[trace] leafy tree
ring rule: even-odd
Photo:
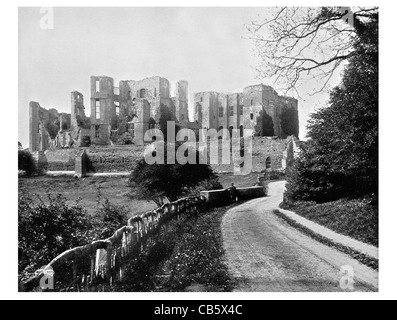
[[[117,143],[117,144],[122,145],[128,145],[133,144],[133,138],[131,134],[129,132],[125,132],[118,138]]]
[[[19,262],[19,273],[22,278],[30,277],[37,269],[47,264],[53,259],[65,251],[78,246],[84,245],[96,240],[108,238],[118,229],[125,225],[127,220],[127,210],[123,207],[112,204],[108,199],[104,199],[100,194],[98,201],[98,210],[94,216],[89,216],[83,208],[78,204],[68,204],[66,198],[60,195],[54,195],[48,194],[48,200],[46,201],[39,197],[32,195],[25,190],[20,190],[18,201],[18,240]]]
[[[168,122],[173,120],[172,113],[168,107],[162,104],[160,106],[160,110],[159,127],[162,132],[164,136],[164,139],[167,140],[167,128]]]
[[[32,155],[29,151],[25,150],[18,150],[18,170],[22,170],[26,172],[26,174],[30,176],[36,172],[36,167],[35,162]]]
[[[63,252],[71,248],[88,243],[92,239],[87,236],[87,231],[92,227],[90,220],[80,205],[70,206],[66,203],[66,199],[61,196],[49,196],[48,205],[41,199],[33,197],[25,191],[20,192],[18,204],[18,239],[19,261],[19,273],[25,273],[30,275],[36,270],[44,265]]]
[[[132,188],[132,196],[138,199],[144,200],[153,201],[160,206],[167,201],[172,202],[182,197],[194,194],[197,195],[198,191],[208,189],[212,190],[222,188],[217,176],[209,165],[199,164],[154,164],[150,165],[142,158],[136,165],[129,179],[129,184]],[[196,163],[199,163],[199,151],[195,151]],[[167,159],[167,152],[165,152],[165,159]]]
[[[291,108],[287,108],[282,112],[281,117],[281,127],[283,131],[285,136],[284,137],[293,135],[298,138],[299,138],[299,118],[297,109]]]
[[[60,128],[59,121],[58,119],[56,124],[55,122],[47,121],[44,123],[44,127],[47,131],[51,138],[51,139],[55,139],[58,134]]]
[[[360,197],[369,195],[376,200],[378,191],[378,18],[377,16],[367,20],[362,32],[354,44],[354,50],[357,54],[349,60],[349,63],[345,70],[342,83],[331,92],[329,107],[324,108],[312,115],[308,128],[308,142],[302,146],[301,153],[289,178],[288,197],[292,199],[315,200],[320,202],[333,200],[345,197]]]
[[[257,119],[257,124],[255,127],[255,131],[259,136],[264,137],[270,137],[274,136],[274,126],[272,117],[265,112],[267,111],[261,111],[259,116]]]

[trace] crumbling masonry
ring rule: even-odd
[[[91,76],[90,118],[86,117],[85,113],[84,98],[82,94],[76,91],[71,93],[71,114],[58,113],[55,109],[46,110],[36,102],[30,102],[30,151],[44,151],[48,149],[84,147],[91,145],[133,144],[140,145],[151,141],[144,141],[144,133],[151,128],[158,127],[160,119],[164,116],[164,120],[174,121],[185,128],[189,121],[188,112],[188,86],[187,81],[179,81],[176,85],[175,97],[170,97],[170,84],[168,80],[160,77],[153,77],[137,81],[120,81],[119,87],[115,87],[113,78],[105,76]]]
[[[279,96],[273,88],[261,84],[246,87],[243,92],[239,93],[227,94],[216,92],[208,92],[196,93],[194,98],[195,108],[195,120],[202,125],[203,128],[220,130],[227,129],[231,133],[233,129],[239,129],[242,134],[244,129],[252,129],[255,136],[259,136],[278,137],[284,139],[292,135],[298,138],[299,134],[298,101],[294,98]]]
[[[244,129],[252,129],[254,136],[254,171],[259,172],[265,169],[284,169],[287,161],[287,149],[299,139],[298,101],[293,98],[278,95],[273,88],[261,84],[246,87],[242,92],[228,94],[217,92],[203,92],[194,94],[194,122],[189,122],[188,93],[188,82],[184,80],[177,82],[174,97],[170,96],[170,84],[167,79],[156,76],[137,81],[130,80],[120,81],[118,87],[115,87],[113,78],[105,76],[92,76],[90,80],[90,94],[89,107],[91,112],[88,118],[85,113],[86,106],[83,95],[77,91],[71,92],[71,114],[60,113],[55,109],[46,110],[36,102],[30,102],[30,150],[45,153],[48,169],[51,170],[51,163],[58,169],[69,170],[81,148],[85,148],[86,152],[93,159],[98,159],[96,171],[101,171],[101,166],[113,170],[129,170],[137,155],[143,151],[142,147],[152,141],[145,141],[145,132],[150,129],[159,128],[162,121],[175,121],[178,128],[190,128],[198,133],[199,129],[233,130],[238,129],[243,137]],[[108,150],[117,146],[121,158],[113,164],[115,152]],[[227,172],[231,170],[223,165],[215,169],[220,172]],[[134,159],[129,159],[127,153],[134,153]],[[106,160],[108,154],[112,154],[110,162]],[[62,158],[66,160],[60,165]]]

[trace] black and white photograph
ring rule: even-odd
[[[127,297],[131,294],[183,293],[185,298],[209,299],[212,293],[255,294],[259,298],[265,293],[317,294],[338,293],[347,299],[358,293],[380,294],[381,254],[379,218],[391,213],[380,211],[379,144],[379,6],[279,6],[264,3],[251,6],[210,7],[156,6],[86,6],[19,6],[18,11],[17,133],[18,143],[17,218],[15,201],[13,218],[17,223],[17,247],[10,248],[17,256],[13,289],[24,296],[45,299],[55,293],[77,299],[89,295],[95,299],[114,293]],[[199,315],[243,314],[249,308],[237,303],[229,306],[169,307],[159,304],[147,314],[185,317]]]

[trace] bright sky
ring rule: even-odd
[[[54,8],[54,30],[41,30],[40,25],[41,14],[39,8],[19,8],[19,120],[18,137],[24,147],[28,147],[29,101],[38,101],[43,108],[56,108],[60,111],[70,112],[70,92],[76,90],[84,93],[86,111],[89,115],[89,80],[91,75],[105,75],[113,77],[116,84],[121,80],[138,80],[155,75],[165,77],[173,84],[178,80],[187,80],[189,84],[189,103],[192,112],[193,104],[193,93],[203,91],[239,92],[246,86],[262,82],[272,86],[271,82],[256,79],[257,73],[252,69],[256,64],[252,42],[244,38],[247,34],[244,25],[257,16],[266,14],[266,8]],[[327,95],[313,97],[306,101],[300,101],[300,132],[303,139],[308,114],[312,112],[317,104],[321,105],[326,102]]]

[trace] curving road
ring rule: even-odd
[[[273,214],[273,210],[281,203],[286,182],[276,182],[269,185],[269,197],[256,199],[228,211],[222,222],[222,231],[227,264],[230,272],[237,279],[239,284],[235,291],[248,292],[334,292],[343,291],[340,285],[341,276],[340,271],[342,266],[351,266],[354,271],[354,292],[367,292],[378,291],[378,272],[363,265],[349,256],[322,244],[301,233]]]

